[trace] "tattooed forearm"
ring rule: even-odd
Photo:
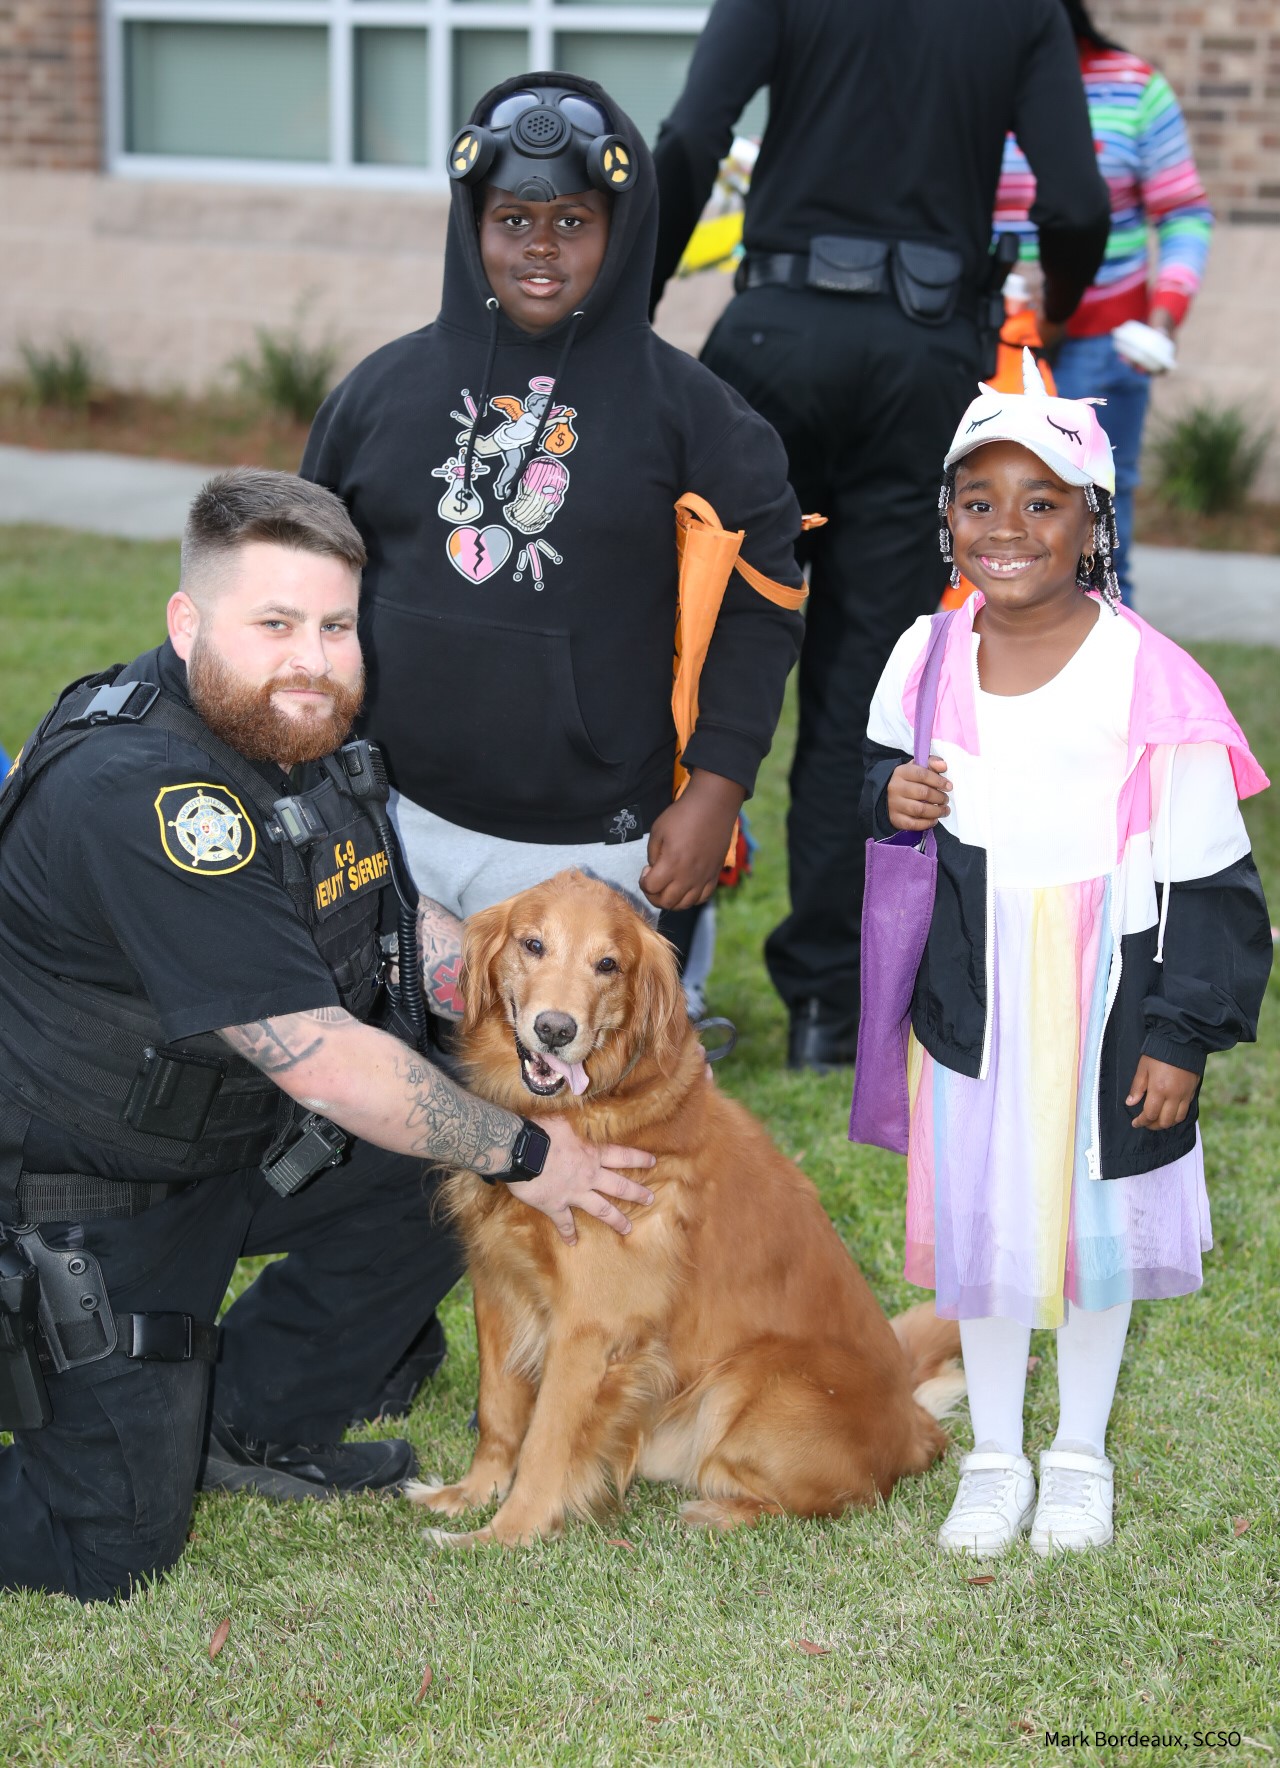
[[[462,960],[461,950],[462,938],[460,921],[432,899],[422,896],[419,902],[417,929],[422,962],[424,991],[428,1009],[440,1017],[462,1019],[463,1001],[460,991]]]
[[[397,1072],[407,1087],[408,1114],[404,1123],[412,1138],[409,1150],[440,1164],[468,1168],[483,1174],[505,1170],[521,1122],[512,1114],[490,1105],[461,1090],[438,1069],[411,1059],[397,1063]]]
[[[320,1016],[341,1009],[320,1009],[313,1012],[305,1012],[223,1029],[220,1034],[236,1054],[246,1059],[267,1074],[276,1077],[318,1054],[324,1045],[324,1036],[315,1032],[316,1023],[329,1023]]]
[[[383,1032],[359,1023],[342,1009],[329,1006],[224,1029],[220,1034],[231,1048],[271,1077],[285,1093],[357,1136],[395,1152],[420,1156],[436,1164],[495,1174],[506,1169],[520,1124],[518,1117],[467,1094],[438,1069]]]

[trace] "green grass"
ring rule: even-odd
[[[676,1493],[639,1487],[618,1521],[527,1552],[435,1557],[420,1539],[421,1514],[378,1499],[281,1509],[243,1497],[200,1500],[186,1557],[168,1581],[121,1608],[25,1595],[0,1597],[0,1759],[7,1764],[598,1764],[1002,1764],[1056,1759],[1109,1764],[1168,1758],[1146,1747],[1047,1747],[1044,1732],[1239,1730],[1238,1749],[1180,1751],[1182,1759],[1266,1763],[1280,1756],[1276,1698],[1280,1537],[1275,1507],[1280,1408],[1273,1366],[1280,1259],[1275,1152],[1280,1135],[1276,984],[1262,1045],[1210,1063],[1204,1118],[1217,1243],[1199,1296],[1137,1307],[1112,1427],[1119,1491],[1118,1539],[1109,1554],[1043,1563],[1023,1549],[988,1567],[942,1561],[932,1539],[954,1491],[953,1462],[900,1486],[886,1506],[827,1525],[775,1520],[723,1540],[687,1536],[676,1521]],[[758,955],[783,902],[784,755],[778,753],[751,811],[762,845],[757,877],[725,907],[713,1003],[742,1029],[740,1052],[720,1073],[815,1180],[842,1234],[889,1309],[913,1299],[902,1279],[902,1162],[846,1144],[847,1081],[783,1073],[784,1022]],[[0,530],[0,740],[15,747],[64,678],[132,652],[157,637],[177,551],[27,530]],[[463,1470],[477,1367],[464,1293],[446,1306],[452,1355],[407,1425],[426,1470]],[[1223,645],[1200,648],[1273,775],[1280,767],[1277,654]],[[1036,1334],[1027,1410],[1030,1451],[1050,1441],[1055,1421],[1053,1336]],[[1280,814],[1267,797],[1247,811],[1273,902],[1280,898]],[[214,1662],[208,1642],[226,1617],[231,1634]]]

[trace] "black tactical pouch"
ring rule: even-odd
[[[929,325],[943,325],[954,315],[963,284],[964,265],[959,253],[950,248],[922,242],[900,240],[894,243],[891,264],[893,290],[904,315],[919,323]]]
[[[185,1142],[197,1142],[205,1132],[212,1108],[228,1070],[225,1060],[168,1047],[147,1047],[124,1107],[123,1119],[132,1129]]]
[[[300,1108],[295,1107],[288,1114],[284,1128],[262,1161],[260,1171],[279,1196],[288,1197],[320,1172],[343,1162],[353,1139],[336,1125],[314,1113],[299,1114]]]
[[[886,293],[889,286],[889,246],[887,242],[838,236],[816,236],[810,241],[806,285],[833,292],[874,295]]]
[[[0,1430],[12,1431],[42,1428],[51,1422],[52,1412],[38,1354],[39,1274],[19,1243],[7,1237],[0,1227]]]

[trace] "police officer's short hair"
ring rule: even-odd
[[[212,577],[237,549],[251,542],[266,542],[341,560],[357,573],[366,564],[366,548],[341,499],[323,487],[292,474],[261,468],[238,467],[219,473],[204,484],[194,500],[185,525],[181,553],[181,583],[191,589]]]

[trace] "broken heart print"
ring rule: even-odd
[[[460,427],[456,437],[457,452],[432,473],[446,482],[437,513],[451,528],[445,545],[452,566],[470,583],[481,584],[506,567],[514,549],[513,529],[528,538],[513,569],[514,582],[520,582],[528,571],[535,589],[542,589],[547,561],[560,565],[561,556],[549,542],[533,538],[547,528],[563,506],[571,477],[561,458],[574,450],[578,440],[573,407],[551,405],[554,384],[549,376],[532,378],[525,399],[500,394],[486,401],[500,421],[487,420],[466,388],[462,390],[462,408],[450,413]],[[486,493],[510,527],[498,521],[482,522]],[[464,463],[469,451],[472,471],[467,476]]]
[[[451,562],[460,573],[473,583],[482,583],[504,565],[512,549],[512,538],[508,530],[498,524],[491,524],[481,529],[469,526],[453,529],[448,538],[447,549]]]

